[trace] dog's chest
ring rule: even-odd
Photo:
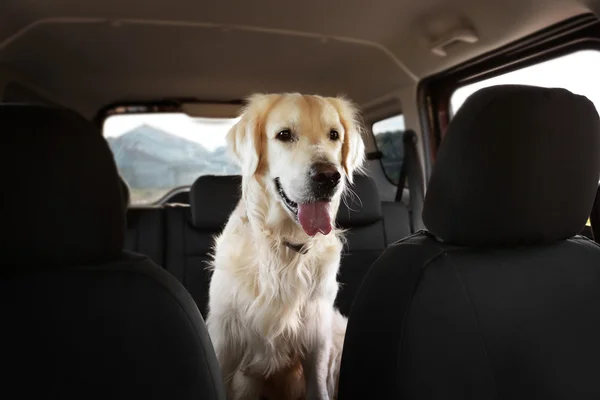
[[[261,325],[258,330],[266,337],[273,338],[280,335],[289,338],[299,334],[304,329],[311,310],[320,297],[322,282],[317,281],[309,274],[304,275],[300,272],[296,274],[291,273],[286,276],[274,277],[270,283],[260,283],[259,294],[254,300],[257,310],[255,322]]]
[[[246,322],[268,342],[276,341],[281,338],[288,343],[295,340],[302,341],[304,337],[310,334],[307,330],[316,316],[314,315],[317,304],[324,301],[323,297],[324,289],[328,284],[326,277],[321,274],[322,268],[313,263],[306,263],[295,265],[288,265],[286,269],[276,265],[269,268],[262,268],[263,273],[257,276],[255,292],[242,301],[252,304],[245,315]],[[299,345],[303,343],[295,343]]]
[[[240,331],[246,332],[243,368],[247,373],[255,373],[264,376],[290,365],[295,360],[302,359],[306,353],[313,345],[320,332],[319,327],[331,319],[330,315],[337,290],[336,276],[338,263],[338,258],[331,252],[315,251],[315,256],[291,256],[286,260],[272,253],[267,257],[263,254],[255,259],[255,266],[244,270],[254,272],[236,281],[240,285],[233,296]]]
[[[308,300],[304,303],[300,302],[286,304],[279,301],[272,302],[253,318],[247,321],[254,326],[254,333],[249,339],[244,370],[263,376],[267,376],[290,365],[295,360],[302,359],[316,334],[314,321],[319,315],[311,315],[311,310],[316,309],[312,305],[312,301]]]

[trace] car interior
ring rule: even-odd
[[[360,109],[366,153],[366,171],[353,177],[352,193],[337,212],[336,225],[347,232],[338,277],[340,287],[335,304],[348,321],[341,364],[338,399],[497,399],[501,398],[600,399],[600,246],[600,0],[481,0],[277,2],[268,0],[249,2],[196,0],[142,1],[5,0],[0,6],[0,114],[3,191],[1,244],[2,354],[6,372],[1,379],[8,398],[226,399],[223,379],[206,326],[213,245],[241,196],[241,171],[228,154],[225,138],[251,94],[292,92],[347,97]]]

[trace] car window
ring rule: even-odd
[[[227,154],[225,138],[228,131],[238,119],[206,118],[194,118],[182,113],[147,113],[145,114],[123,114],[110,116],[104,121],[103,131],[115,158],[119,172],[131,189],[131,205],[147,205],[154,204],[175,188],[190,186],[200,175],[219,175],[240,174],[239,168]]]
[[[488,79],[484,80],[458,88],[451,96],[450,105],[452,115],[454,115],[468,97],[479,89],[495,85],[512,84],[520,84],[544,87],[560,87],[587,97],[600,109],[600,81],[599,77],[600,65],[600,51],[594,50],[581,50]]]
[[[374,136],[378,150],[382,153],[381,164],[386,176],[391,183],[397,186],[404,157],[403,136],[405,129],[405,120],[403,115],[398,114],[391,117],[375,122],[372,126],[372,132]]]

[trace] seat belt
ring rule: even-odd
[[[408,171],[408,166],[406,154],[406,149],[404,149],[404,153],[403,160],[401,164],[400,173],[395,196],[395,202],[400,202],[402,201],[404,186],[405,188]]]
[[[404,158],[401,167],[400,174],[395,199],[396,202],[401,202],[405,185],[407,182],[409,193],[409,200],[408,209],[410,217],[410,228],[413,233],[424,228],[422,220],[422,212],[424,200],[424,188],[422,176],[422,170],[417,150],[417,134],[412,130],[406,130],[403,135]]]

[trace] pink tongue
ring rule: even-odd
[[[299,221],[304,231],[310,236],[314,236],[319,232],[325,235],[329,234],[332,229],[330,213],[330,203],[328,202],[321,201],[317,202],[304,204],[299,204],[298,211],[298,215]]]

